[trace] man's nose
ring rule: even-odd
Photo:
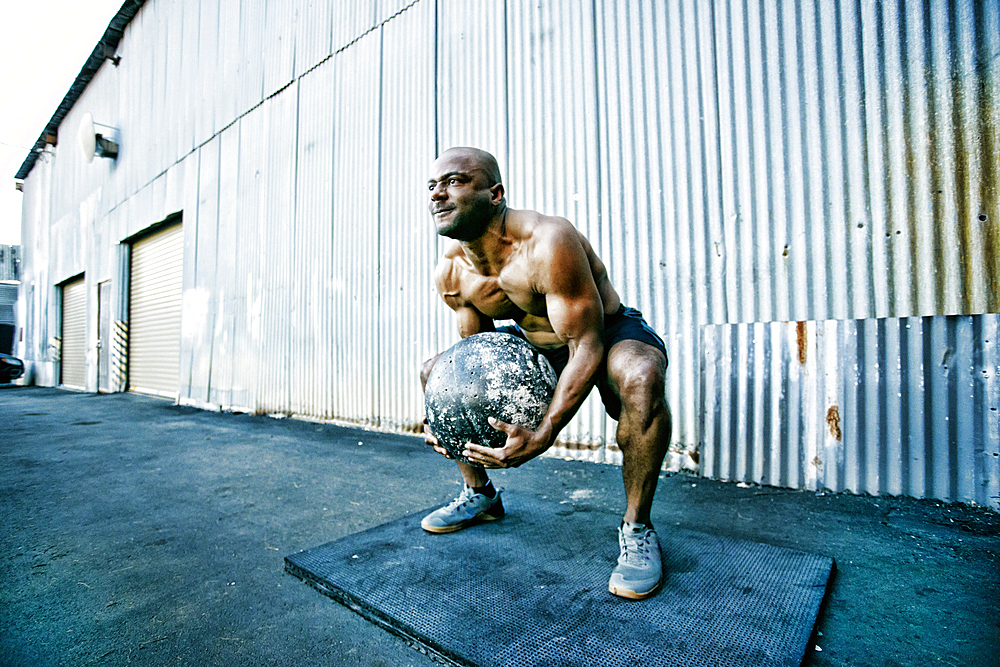
[[[447,194],[446,189],[442,183],[438,183],[432,188],[430,193],[432,200],[447,199]]]

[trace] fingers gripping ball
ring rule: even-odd
[[[425,406],[428,423],[440,444],[459,460],[468,462],[461,454],[467,441],[495,448],[503,447],[507,435],[489,425],[488,417],[534,430],[539,426],[553,397],[557,376],[549,362],[525,340],[509,334],[491,332],[473,335],[460,341],[440,356],[429,375],[425,388]]]

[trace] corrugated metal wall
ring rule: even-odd
[[[711,325],[703,328],[703,376],[701,429],[705,450],[701,463],[704,476],[789,487],[942,498],[996,506],[1000,482],[1000,314],[972,316],[921,317],[811,322]]]
[[[937,383],[954,412],[925,397],[939,338],[954,335],[974,377],[995,377],[995,313],[1000,311],[1000,212],[997,195],[1000,58],[1000,2],[986,1],[754,0],[749,1],[399,0],[249,5],[235,1],[149,0],[124,32],[117,69],[105,64],[64,122],[63,133],[73,137],[82,112],[121,130],[120,158],[86,165],[65,139],[25,180],[26,223],[48,230],[23,234],[45,251],[29,270],[42,287],[82,272],[95,281],[116,277],[117,243],[178,211],[184,210],[185,290],[180,392],[183,402],[346,421],[395,430],[412,430],[421,417],[418,365],[458,338],[450,313],[435,294],[431,277],[439,247],[427,216],[423,183],[432,156],[450,145],[479,145],[498,156],[511,205],[566,216],[590,238],[626,302],[641,309],[667,342],[671,362],[667,388],[676,423],[670,468],[697,466],[707,475],[794,486],[919,495],[997,503],[997,395],[992,379],[974,385],[968,412],[960,384]],[[561,455],[618,462],[613,425],[593,397],[564,434]],[[879,372],[850,376],[826,371],[876,358]],[[841,439],[830,445],[829,408],[836,405]],[[31,312],[46,313],[47,287],[43,287]],[[914,424],[933,426],[916,441]],[[747,405],[771,417],[743,415]],[[29,346],[46,360],[44,343]]]

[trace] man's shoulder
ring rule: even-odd
[[[518,210],[513,212],[508,221],[513,232],[524,240],[543,241],[557,240],[564,237],[574,238],[578,237],[579,233],[571,222],[565,218],[558,216],[544,214],[534,210]]]
[[[527,250],[532,257],[537,260],[539,255],[546,256],[553,252],[562,252],[568,243],[573,246],[579,245],[581,238],[581,234],[571,222],[564,217],[543,214],[536,211],[525,210],[516,212],[520,214],[515,218],[516,227],[515,232],[523,241],[527,242]]]

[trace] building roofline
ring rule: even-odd
[[[15,176],[16,180],[24,180],[31,171],[37,159],[47,144],[56,144],[60,125],[102,65],[104,61],[111,58],[115,52],[126,27],[139,11],[146,0],[125,0],[85,63],[68,91],[36,141]]]

